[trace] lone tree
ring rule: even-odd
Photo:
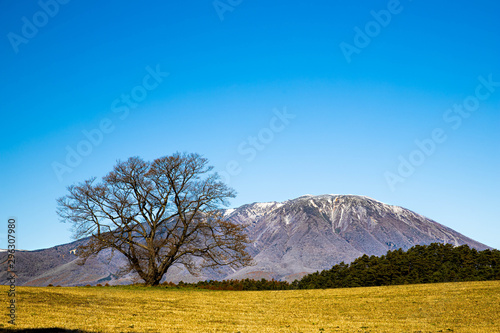
[[[191,274],[197,274],[201,268],[227,266],[237,268],[251,264],[251,256],[244,250],[249,241],[240,224],[234,223],[225,218],[221,211],[221,206],[227,206],[227,199],[235,196],[235,191],[225,185],[207,164],[208,160],[197,154],[182,154],[178,153],[148,162],[134,156],[123,162],[118,161],[114,169],[98,183],[95,177],[81,183],[68,187],[69,194],[58,199],[58,213],[63,222],[70,221],[73,225],[75,238],[90,236],[89,241],[77,249],[83,265],[88,258],[106,249],[119,252],[125,256],[128,262],[123,272],[135,272],[148,285],[157,285],[169,268],[176,264],[183,264]]]

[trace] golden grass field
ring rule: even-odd
[[[84,330],[91,332],[303,332],[500,332],[500,281],[475,282],[317,290],[267,291],[219,291],[132,287],[17,287],[17,328],[42,328],[55,327]],[[1,286],[3,317],[0,329],[12,328],[7,322],[7,286]]]

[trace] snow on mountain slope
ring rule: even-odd
[[[383,255],[389,250],[401,248],[406,249],[418,244],[429,244],[433,242],[450,243],[454,245],[467,244],[480,250],[489,248],[436,222],[402,207],[388,205],[368,197],[351,195],[326,195],[316,196],[306,195],[286,202],[256,203],[240,207],[227,216],[231,219],[246,225],[249,235],[253,242],[249,250],[254,256],[257,265],[245,268],[232,274],[227,278],[241,278],[261,272],[262,275],[270,276],[276,279],[290,279],[289,277],[328,268],[342,261],[349,262],[363,254],[374,255]]]

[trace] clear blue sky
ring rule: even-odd
[[[94,176],[103,177],[118,160],[134,156],[152,159],[179,151],[203,153],[238,193],[231,207],[253,202],[282,201],[306,194],[359,194],[416,211],[487,245],[500,248],[499,187],[500,147],[500,2],[482,0],[439,3],[421,0],[381,1],[266,1],[262,0],[132,1],[61,0],[21,1],[7,0],[0,3],[1,69],[0,187],[1,248],[6,248],[7,217],[18,217],[18,248],[34,250],[71,241],[70,225],[60,223],[56,214],[56,199],[65,194],[67,186]]]

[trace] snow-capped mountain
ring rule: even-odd
[[[188,282],[210,279],[224,279],[261,278],[293,281],[308,273],[329,268],[343,261],[347,263],[364,254],[373,255],[383,255],[389,250],[401,248],[405,250],[417,244],[429,244],[433,242],[450,243],[454,245],[466,244],[479,250],[487,249],[488,247],[436,222],[402,207],[388,205],[367,197],[352,195],[324,195],[318,196],[306,195],[296,199],[280,202],[255,203],[244,205],[238,208],[225,210],[225,216],[233,221],[243,224],[252,242],[248,248],[256,264],[237,271],[226,269],[221,273],[211,272],[195,277],[182,268],[173,268],[166,274],[166,280],[177,282],[181,280]],[[21,252],[17,254],[18,284],[33,285],[80,285],[102,283],[131,283],[131,275],[119,278],[113,274],[124,263],[124,259],[117,254],[110,260],[106,251],[83,266],[77,265],[73,249],[87,240],[83,239],[78,241],[42,250]],[[7,272],[1,272],[0,279],[5,282],[4,276]]]
[[[481,251],[488,247],[436,222],[402,207],[388,205],[367,197],[352,195],[327,195],[315,196],[307,195],[286,202],[256,203],[243,206],[229,213],[228,218],[247,225],[247,231],[253,243],[250,249],[257,265],[245,268],[228,276],[228,278],[241,278],[249,276],[291,280],[306,273],[329,268],[342,261],[347,263],[364,254],[373,255],[383,255],[389,250],[401,248],[405,250],[417,244],[429,244],[433,242],[450,243],[454,245],[466,244]]]

